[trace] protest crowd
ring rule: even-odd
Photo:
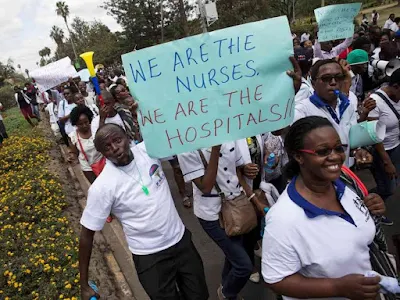
[[[294,57],[289,58],[293,68],[287,72],[295,90],[293,123],[289,126],[273,131],[160,159],[149,156],[141,130],[140,103],[133,98],[135,84],[130,85],[122,69],[96,69],[101,96],[95,92],[93,82],[74,78],[41,93],[32,81],[21,87],[15,86],[15,99],[24,118],[33,128],[37,122],[49,122],[54,135],[68,147],[68,161],[79,164],[86,178],[91,184],[81,222],[79,267],[82,299],[87,300],[102,295],[88,285],[88,273],[94,234],[102,229],[106,222],[121,222],[140,282],[151,299],[207,300],[213,292],[220,299],[242,299],[240,292],[249,280],[255,283],[264,281],[267,287],[285,299],[331,298],[352,299],[375,299],[381,293],[388,299],[395,299],[400,290],[383,231],[385,226],[391,226],[394,222],[385,216],[385,201],[394,194],[399,182],[400,162],[400,18],[392,14],[381,29],[377,24],[379,13],[375,11],[371,16],[365,15],[352,36],[339,40],[318,40],[319,29],[292,36]],[[191,232],[184,225],[178,213],[162,165],[168,162],[172,168],[183,206],[192,210],[204,231],[223,252],[225,259],[218,291],[208,291],[202,259],[193,244]],[[351,128],[372,123],[382,136],[381,140],[366,146],[352,147]],[[357,175],[359,170],[370,170],[376,182],[376,190],[371,194]],[[0,144],[7,134],[0,114]],[[256,258],[261,256],[261,271],[257,267]],[[192,189],[188,191],[186,183],[192,183]]]

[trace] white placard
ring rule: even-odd
[[[30,72],[30,77],[34,78],[40,92],[43,92],[60,84],[67,81],[70,77],[74,78],[79,76],[76,70],[72,65],[69,56],[64,58],[40,68]]]

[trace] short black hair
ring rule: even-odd
[[[289,130],[285,138],[285,149],[289,157],[289,161],[285,167],[284,172],[288,179],[291,179],[296,176],[300,173],[300,167],[294,157],[299,150],[304,149],[304,139],[307,134],[313,130],[318,128],[325,127],[333,127],[332,123],[328,119],[318,116],[311,116],[309,117],[301,118],[292,125]]]
[[[102,148],[104,144],[104,137],[111,131],[118,132],[127,137],[128,139],[128,137],[125,130],[120,126],[111,122],[100,127],[96,133],[94,141],[94,144],[97,151],[101,152]]]
[[[396,85],[394,84],[400,85],[400,69],[396,69],[398,70],[394,71],[390,77],[389,82],[389,86],[391,86]]]
[[[400,21],[400,17],[396,17],[394,20],[395,23],[399,23]]]
[[[94,114],[93,113],[87,106],[83,105],[78,105],[71,111],[70,116],[71,125],[76,126],[77,123],[79,119],[82,114],[86,115],[90,123],[92,122]]]
[[[311,71],[311,76],[312,80],[315,80],[317,78],[319,70],[322,66],[328,64],[332,63],[337,64],[341,67],[339,63],[339,62],[334,59],[323,59],[325,60],[320,60],[318,61],[312,66]]]
[[[370,39],[364,36],[360,36],[360,37],[353,41],[352,46],[353,46],[353,50],[358,49],[362,49],[364,45],[370,45],[371,43]]]

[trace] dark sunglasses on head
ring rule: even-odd
[[[339,154],[341,154],[345,153],[346,149],[346,147],[345,145],[341,145],[333,148],[323,148],[315,150],[303,149],[297,151],[309,154],[310,154],[321,157],[326,157],[332,154],[333,151]]]
[[[336,82],[340,82],[344,80],[346,76],[343,74],[338,74],[334,75],[324,75],[316,78],[319,79],[325,83],[329,83],[333,80],[331,79],[335,79]]]

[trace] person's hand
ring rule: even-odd
[[[128,108],[133,115],[135,114],[138,108],[138,103],[135,101],[130,101],[128,104]]]
[[[371,99],[370,97],[366,99],[363,104],[363,111],[364,113],[368,113],[374,109],[376,108],[376,102],[372,97]]]
[[[289,58],[292,64],[294,70],[289,70],[287,71],[287,75],[291,77],[293,80],[293,84],[295,92],[295,94],[299,91],[301,86],[302,80],[302,74],[301,69],[298,63],[294,57],[293,56],[289,57]]]
[[[266,212],[265,214],[264,208],[268,207],[268,205],[259,199],[258,198],[257,196],[254,196],[251,200],[256,209],[257,213],[257,215],[261,216],[265,216]]]
[[[351,74],[350,72],[351,68],[347,61],[346,60],[337,58],[337,60],[342,68],[345,78],[342,84],[341,92],[348,96],[349,95],[350,89],[352,82]]]
[[[379,281],[380,283],[380,277],[366,277],[362,275],[356,274],[352,274],[336,279],[336,287],[338,296],[343,297],[354,300],[376,299],[380,288]]]
[[[99,114],[101,120],[105,120],[107,118],[108,114],[108,109],[107,107],[103,105],[103,106],[100,107]]]
[[[389,179],[394,179],[398,177],[396,168],[395,167],[391,161],[390,161],[382,163],[384,164],[384,170],[387,175],[388,175]]]
[[[370,164],[372,163],[373,159],[372,155],[367,151],[364,149],[357,149],[355,153],[356,164],[359,166]]]
[[[246,164],[243,169],[244,171],[244,175],[250,179],[255,179],[259,172],[259,168],[257,164],[249,163],[251,164]]]
[[[385,214],[386,210],[386,208],[383,200],[378,194],[372,193],[370,194],[364,198],[364,203],[366,207],[367,207],[371,214],[379,216],[383,216]]]
[[[100,297],[100,295],[93,290],[88,284],[85,285],[81,285],[81,299],[84,300],[89,300],[91,297],[96,296],[98,300]]]

